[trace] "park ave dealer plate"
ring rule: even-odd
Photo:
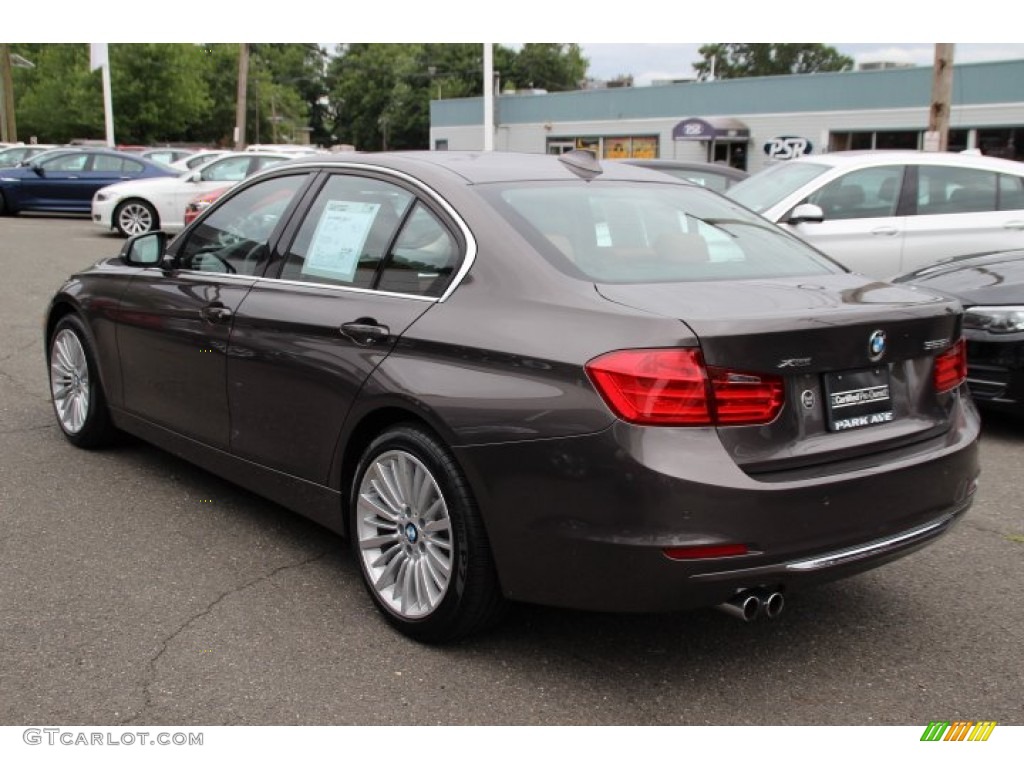
[[[842,431],[889,422],[893,420],[888,366],[875,368],[826,374],[825,379],[826,404],[828,427],[829,431]]]

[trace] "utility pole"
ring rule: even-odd
[[[948,138],[952,96],[954,44],[934,44],[934,61],[932,91],[928,130],[925,139],[925,149],[945,152],[948,148]]]
[[[7,142],[17,142],[17,136],[14,103],[10,47],[8,43],[0,43],[0,92],[2,92],[2,102],[0,102],[0,113],[2,117],[0,124],[0,140]]]
[[[241,42],[239,54],[237,99],[236,104],[235,150],[244,150],[246,143],[246,113],[247,105],[246,101],[249,60],[249,44]]]

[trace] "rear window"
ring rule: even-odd
[[[675,185],[559,182],[483,188],[480,193],[543,254],[566,270],[574,268],[596,282],[639,283],[650,282],[765,278],[842,272],[842,268],[771,223],[724,198],[700,189]]]

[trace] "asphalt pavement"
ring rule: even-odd
[[[921,725],[937,719],[991,720],[1024,725],[1024,505],[1020,475],[1024,464],[1024,423],[986,417],[982,448],[983,476],[976,504],[964,521],[932,547],[863,575],[793,596],[780,620],[744,624],[715,610],[652,616],[608,615],[519,606],[492,632],[446,648],[422,647],[391,631],[373,608],[342,539],[309,521],[137,440],[98,453],[76,450],[62,438],[49,403],[42,325],[48,298],[69,273],[117,252],[122,241],[81,218],[25,215],[0,219],[0,695],[0,725],[436,725]]]

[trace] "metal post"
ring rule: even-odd
[[[494,87],[493,64],[493,45],[485,42],[483,51],[484,57],[484,88],[483,147],[485,151],[492,151],[494,147]]]

